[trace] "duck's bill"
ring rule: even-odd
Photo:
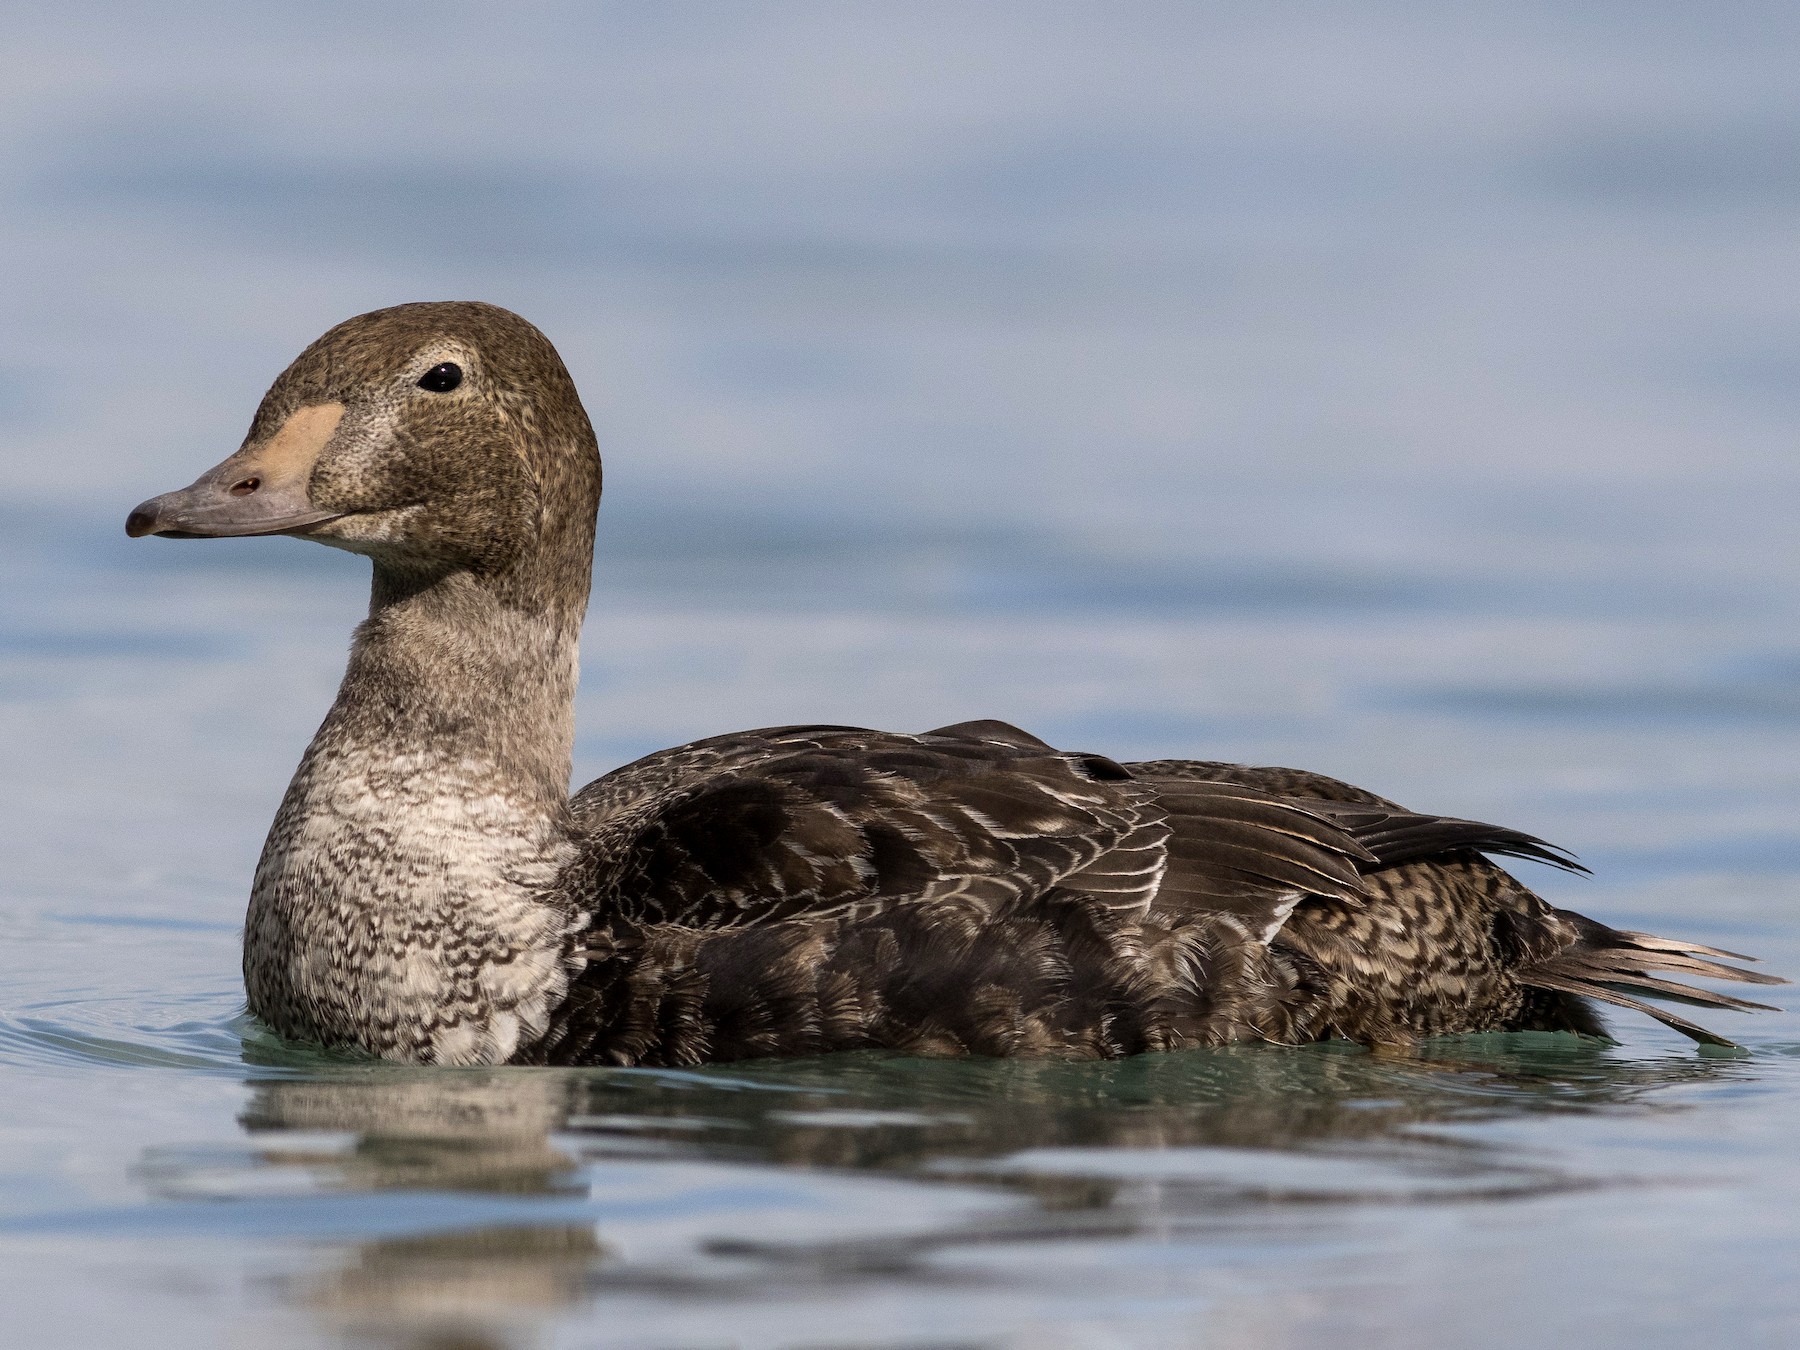
[[[129,514],[125,528],[130,537],[157,535],[172,538],[214,538],[296,533],[342,517],[343,513],[319,510],[308,501],[303,490],[271,488],[233,493],[233,488],[244,480],[241,474],[221,474],[217,468],[188,487],[144,501]]]
[[[290,416],[270,438],[238,452],[185,488],[145,500],[128,515],[125,529],[130,537],[212,538],[300,533],[343,516],[343,512],[320,509],[309,499],[308,485],[313,465],[335,430],[344,410],[341,403],[304,407]]]

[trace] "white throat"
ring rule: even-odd
[[[340,695],[298,768],[271,829],[254,881],[245,932],[244,971],[251,1011],[284,1035],[361,1048],[382,1057],[445,1064],[501,1063],[542,1035],[582,961],[575,938],[587,921],[558,894],[556,878],[575,853],[566,828],[567,761],[575,673],[574,632],[460,600],[455,624],[395,604],[375,612],[359,632]]]

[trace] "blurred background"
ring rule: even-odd
[[[1790,4],[1590,4],[785,3],[8,5],[0,77],[0,982],[19,1121],[0,1130],[4,1212],[42,1216],[113,1203],[81,1258],[15,1266],[109,1336],[101,1269],[148,1270],[107,1245],[154,1207],[145,1149],[240,1140],[244,1090],[235,943],[249,872],[288,773],[331,697],[367,582],[361,560],[294,541],[127,542],[124,513],[234,450],[266,385],[310,339],[349,314],[408,300],[481,298],[524,313],[559,345],[599,431],[608,479],[579,713],[578,782],[655,747],[746,725],[830,720],[908,730],[997,715],[1074,749],[1305,764],[1428,809],[1507,822],[1575,848],[1601,879],[1550,878],[1545,893],[1602,917],[1765,953],[1800,974],[1792,928],[1800,882],[1800,456],[1800,11]],[[1709,1315],[1746,1343],[1788,1343],[1792,1296],[1733,1274],[1800,1249],[1781,1120],[1799,1104],[1793,1015],[1725,1028],[1764,1047],[1669,1138],[1670,1156],[1735,1129],[1747,1156],[1721,1228],[1760,1236],[1756,1256],[1727,1242],[1648,1273],[1654,1233],[1694,1222],[1680,1208],[1525,1227],[1482,1260],[1519,1278],[1611,1241],[1603,1333],[1572,1303],[1589,1344],[1654,1344]],[[1241,1344],[1309,1344],[1334,1332],[1330,1298],[1235,1322],[1171,1275],[1169,1345],[1229,1324]],[[1420,1338],[1533,1327],[1527,1310],[1477,1300],[1450,1279]],[[265,1296],[163,1250],[195,1290],[170,1335]],[[957,1336],[889,1289],[867,1335]],[[1444,1247],[1411,1211],[1371,1240],[1390,1262]],[[1619,1064],[1691,1055],[1633,1024]],[[1026,1336],[1033,1315],[969,1313],[987,1336]],[[139,1071],[142,1114],[119,1118],[123,1065]],[[1612,1136],[1568,1168],[1609,1176]],[[644,1344],[660,1344],[655,1299],[639,1292]],[[1652,1283],[1684,1301],[1678,1317],[1639,1297]],[[749,1323],[685,1323],[692,1344]]]

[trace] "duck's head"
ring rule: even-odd
[[[303,537],[372,556],[379,570],[416,583],[460,571],[533,589],[585,594],[601,471],[593,435],[574,386],[554,347],[534,326],[504,309],[472,301],[404,305],[360,315],[336,326],[304,350],[268,389],[240,449],[188,487],[147,500],[129,514],[127,534],[203,538],[280,534]]]

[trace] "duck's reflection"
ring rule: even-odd
[[[549,1141],[568,1116],[568,1082],[551,1074],[500,1070],[383,1072],[379,1067],[362,1074],[259,1082],[239,1121],[254,1135],[323,1133],[354,1136],[348,1148],[306,1147],[290,1152],[274,1141],[262,1151],[269,1161],[318,1169],[342,1190],[448,1191],[527,1195],[578,1194],[581,1190],[571,1157]]]
[[[306,1281],[293,1291],[332,1328],[347,1338],[417,1347],[504,1347],[550,1314],[580,1301],[590,1268],[602,1252],[591,1226],[537,1228],[498,1228],[362,1244],[349,1265]]]
[[[1655,1108],[1659,1087],[1748,1071],[1740,1061],[1686,1057],[1632,1063],[1597,1045],[1555,1035],[1469,1039],[1436,1047],[1436,1057],[1391,1060],[1342,1047],[1236,1049],[1151,1056],[1110,1064],[909,1060],[866,1056],[728,1066],[694,1072],[543,1070],[451,1071],[351,1068],[257,1081],[242,1117],[261,1167],[295,1170],[328,1194],[391,1192],[396,1204],[368,1211],[379,1234],[354,1245],[326,1272],[295,1280],[285,1292],[346,1339],[398,1346],[503,1346],[586,1301],[627,1290],[664,1297],[731,1297],[802,1276],[808,1263],[790,1233],[716,1241],[697,1232],[684,1255],[651,1268],[612,1256],[607,1231],[631,1244],[638,1220],[584,1207],[611,1172],[703,1162],[763,1177],[803,1168],[1007,1188],[1030,1202],[985,1242],[1187,1225],[1229,1234],[1232,1213],[1293,1199],[1309,1203],[1479,1202],[1587,1183],[1549,1163],[1441,1126],[1542,1112]],[[881,1248],[879,1279],[902,1282],[935,1252],[972,1239],[964,1223],[947,1219],[941,1230]],[[1070,1150],[1132,1164],[1123,1170],[1068,1168]],[[832,1243],[829,1260],[804,1277],[847,1270],[844,1243]],[[1319,1187],[1319,1162],[1354,1164]],[[781,1258],[747,1277],[762,1251]],[[1313,1178],[1283,1190],[1285,1173]]]
[[[568,1082],[554,1075],[497,1071],[433,1073],[372,1069],[358,1074],[258,1082],[240,1121],[263,1144],[258,1153],[268,1166],[303,1170],[332,1192],[392,1192],[444,1199],[446,1232],[411,1233],[357,1243],[328,1271],[295,1279],[285,1292],[346,1340],[437,1350],[507,1346],[529,1326],[581,1299],[591,1270],[607,1253],[591,1223],[508,1221],[472,1227],[456,1218],[457,1197],[515,1198],[524,1201],[584,1196],[575,1160],[550,1140],[567,1116]],[[408,1215],[398,1209],[376,1221],[408,1224]],[[412,1221],[428,1229],[433,1216],[421,1213]]]

